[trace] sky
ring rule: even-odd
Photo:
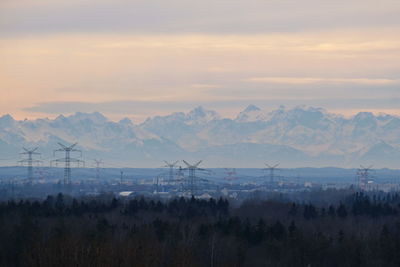
[[[281,105],[290,106],[305,105],[325,108],[333,112],[350,115],[360,111],[382,112],[400,115],[400,0],[343,0],[331,1],[309,0],[205,0],[201,1],[177,0],[0,0],[0,115],[8,113],[18,119],[56,116],[81,111],[86,112],[99,111],[113,119],[127,117],[140,121],[149,116],[188,110],[200,105],[217,111],[223,115],[233,116],[251,103],[265,109],[275,109]]]

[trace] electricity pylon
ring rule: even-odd
[[[179,190],[184,191],[184,183],[185,179],[183,171],[183,168],[180,166],[179,166],[177,174],[177,181],[180,185],[180,186]]]
[[[100,170],[101,166],[103,163],[103,161],[101,160],[94,159],[94,162],[96,170],[96,180],[99,180],[100,176]]]
[[[155,179],[155,183],[156,187],[155,186],[155,191],[158,195],[159,191],[159,187],[162,180],[163,180],[162,175],[157,175]]]
[[[191,195],[194,195],[195,190],[195,186],[196,178],[197,178],[195,174],[196,172],[196,170],[201,170],[199,171],[206,170],[198,167],[202,161],[203,160],[201,160],[195,164],[192,165],[187,162],[184,159],[183,161],[187,166],[188,167],[183,170],[189,170],[189,189],[191,193]]]
[[[76,163],[79,168],[81,163],[84,167],[84,161],[80,160],[76,158],[71,158],[71,153],[76,152],[80,153],[80,158],[82,155],[82,151],[74,148],[77,144],[77,143],[74,144],[70,146],[66,146],[60,143],[58,143],[61,147],[62,148],[53,151],[53,155],[55,156],[57,152],[64,152],[66,157],[57,159],[51,161],[51,163],[55,162],[56,164],[60,163],[64,163],[64,185],[68,185],[71,184],[71,163]]]
[[[169,167],[169,181],[167,182],[172,183],[174,179],[173,175],[174,177],[174,168],[178,162],[179,161],[176,161],[172,163],[170,163],[164,160],[164,162],[167,164],[163,167]]]
[[[274,182],[275,174],[275,169],[276,171],[278,166],[279,166],[279,162],[278,164],[276,164],[272,166],[268,164],[264,164],[268,167],[263,169],[265,170],[269,170],[270,172],[270,183],[273,183]]]
[[[357,174],[358,178],[358,185],[361,190],[365,190],[367,185],[370,178],[369,172],[371,171],[373,166],[372,165],[368,167],[363,167],[365,166],[360,165],[360,169],[359,167]]]
[[[33,184],[33,163],[39,163],[42,161],[40,160],[34,160],[33,157],[34,155],[38,155],[42,154],[35,151],[39,148],[37,147],[35,148],[30,150],[24,147],[23,148],[24,152],[19,153],[22,155],[27,155],[27,158],[19,161],[17,162],[23,166],[27,166],[27,179],[29,184]]]

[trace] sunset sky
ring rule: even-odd
[[[100,111],[114,120],[128,116],[139,122],[148,116],[192,109],[199,105],[216,110],[225,116],[233,116],[250,103],[269,110],[282,106],[306,105],[326,108],[331,111],[348,115],[361,111],[383,112],[400,115],[400,0],[343,0],[331,1],[309,0],[207,0],[199,1],[177,0],[0,0],[0,115],[8,113],[18,119],[56,116],[61,113]]]

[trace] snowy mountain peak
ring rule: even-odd
[[[55,119],[55,121],[63,121],[67,118],[63,115],[62,114],[58,115]]]
[[[10,114],[6,114],[2,116],[1,115],[0,120],[14,120],[14,119]]]
[[[293,108],[294,109],[289,110],[290,113],[295,114],[305,114],[309,113],[309,114],[313,113],[317,113],[325,115],[326,114],[327,114],[326,110],[322,108],[311,107],[304,105],[300,105]]]
[[[359,121],[367,120],[371,120],[375,119],[375,115],[374,117],[373,113],[369,112],[361,112],[357,113],[354,117],[354,120]]]
[[[199,106],[192,110],[186,115],[186,119],[188,122],[199,123],[206,123],[216,119],[219,119],[219,117],[218,113],[212,110],[207,110],[205,109],[201,106]]]
[[[238,114],[235,120],[235,121],[240,122],[248,122],[261,121],[265,120],[266,116],[266,115],[261,109],[254,105],[249,105],[242,111]]]
[[[327,112],[323,109],[303,106],[292,108],[280,107],[270,112],[265,111],[251,105],[238,114],[236,119],[223,119],[214,111],[198,107],[186,113],[178,112],[164,116],[155,116],[136,126],[127,117],[117,122],[110,121],[100,113],[78,113],[66,117],[61,115],[54,119],[42,119],[23,121],[15,121],[10,115],[0,116],[0,157],[11,153],[18,155],[21,145],[39,146],[44,153],[52,154],[53,149],[57,148],[57,142],[67,143],[78,142],[87,155],[93,157],[102,155],[103,159],[133,160],[139,162],[159,161],[172,155],[190,156],[213,160],[218,159],[222,163],[231,162],[239,163],[243,166],[257,162],[263,163],[269,157],[281,157],[287,164],[352,166],[361,164],[365,161],[376,161],[386,166],[397,166],[400,155],[400,117],[388,115],[376,116],[372,113],[362,112],[351,118],[347,118]]]
[[[290,129],[297,127],[303,127],[314,130],[319,129],[328,129],[331,127],[333,127],[335,119],[333,114],[329,114],[323,109],[304,106],[298,106],[288,110],[279,109],[274,111],[270,113],[270,121],[276,123],[283,123]]]
[[[98,112],[88,113],[76,112],[76,113],[68,117],[69,120],[77,121],[88,120],[98,124],[107,122],[108,120],[105,116]]]
[[[126,118],[126,117],[122,119],[118,122],[121,124],[129,125],[133,125],[132,121],[128,118]]]
[[[372,112],[360,112],[353,117],[353,122],[356,126],[360,127],[367,128],[375,127],[377,123],[377,119]]]
[[[11,115],[7,114],[0,117],[0,127],[8,127],[12,125],[15,121],[13,117]]]
[[[0,117],[0,121],[5,122],[10,122],[14,121],[14,119],[10,114],[6,114]]]
[[[258,111],[262,110],[258,107],[254,105],[251,104],[247,106],[242,112],[250,112]]]

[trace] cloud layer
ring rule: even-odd
[[[399,2],[395,0],[350,0],[327,1],[309,0],[298,1],[286,0],[249,0],[245,1],[217,0],[192,1],[182,0],[136,0],[132,1],[122,0],[99,0],[95,2],[88,0],[50,0],[3,0],[1,4],[2,10],[2,32],[6,34],[25,33],[94,32],[98,33],[103,32],[158,33],[203,33],[232,34],[243,33],[247,34],[308,31],[344,28],[363,28],[393,26],[398,26],[400,6]]]
[[[228,113],[234,105],[253,103],[263,106],[295,105],[299,104],[320,105],[343,112],[360,109],[390,111],[399,114],[399,108],[393,104],[393,99],[400,99],[399,81],[400,57],[400,2],[392,0],[317,1],[313,0],[297,1],[283,0],[217,1],[149,0],[145,1],[105,0],[92,1],[86,0],[22,0],[18,1],[2,0],[0,7],[0,113],[12,113],[18,117],[35,117],[77,109],[85,110],[89,107],[104,112],[111,112],[118,116],[150,116],[162,110],[169,112],[199,104],[212,107]],[[136,109],[120,103],[135,103]]]

